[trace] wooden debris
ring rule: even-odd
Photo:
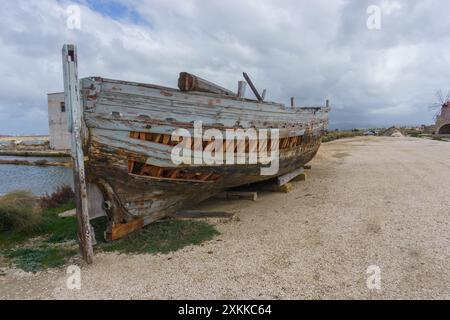
[[[311,170],[312,166],[310,165],[305,165],[302,167],[306,170]]]
[[[76,209],[70,209],[72,210],[68,210],[58,214],[58,217],[64,218],[65,217],[71,217],[76,216]]]

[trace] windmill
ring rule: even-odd
[[[435,115],[436,129],[435,133],[441,135],[441,134],[450,135],[450,91],[444,99],[444,97],[441,90],[437,90],[436,96],[439,102],[433,104],[429,106],[429,110],[437,110]]]
[[[431,111],[436,111],[436,112],[433,118],[436,121],[441,114],[445,107],[446,108],[450,108],[450,90],[445,97],[445,99],[441,89],[439,89],[436,93],[435,95],[438,100],[438,102],[432,104],[427,108]]]

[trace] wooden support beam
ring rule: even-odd
[[[283,185],[274,184],[272,187],[272,191],[275,192],[287,193],[291,192],[293,188],[292,184],[288,183],[287,183]]]
[[[248,200],[255,201],[258,199],[257,192],[237,191],[227,191],[219,194],[215,196],[217,198],[229,200]]]
[[[106,234],[106,240],[109,241],[113,241],[122,238],[127,235],[144,227],[144,220],[142,219],[136,219],[126,223],[113,225],[111,229]]]
[[[231,218],[235,215],[233,213],[218,211],[220,212],[212,211],[199,211],[190,210],[186,211],[179,211],[170,216],[177,218]]]
[[[239,81],[238,84],[238,95],[237,93],[238,98],[243,99],[245,98],[245,94],[247,83],[248,82],[243,81]]]
[[[303,167],[302,167],[284,175],[277,177],[277,185],[279,186],[283,186],[283,185],[288,183],[289,182],[299,175],[303,173],[304,171]]]
[[[254,85],[250,78],[247,74],[248,73],[243,72],[243,75],[245,79],[246,80],[258,101],[263,101],[263,99]]]
[[[244,199],[248,200],[255,201],[258,199],[257,192],[247,192],[233,191],[229,191],[226,193],[227,199]]]
[[[80,251],[85,261],[89,264],[93,262],[93,235],[89,221],[88,202],[87,189],[84,164],[83,143],[84,140],[82,126],[83,111],[80,99],[77,65],[77,50],[75,45],[63,45],[62,56],[64,82],[65,104],[67,111],[67,121],[69,130],[71,133],[71,153],[73,164],[74,185],[78,230],[78,236]]]
[[[306,173],[302,173],[300,174],[293,179],[293,181],[306,181],[307,177]]]

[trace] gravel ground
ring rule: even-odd
[[[111,253],[97,254],[93,265],[88,266],[81,264],[82,290],[67,290],[65,269],[56,269],[32,275],[14,270],[7,270],[6,275],[0,276],[0,298],[30,298],[69,299],[73,298],[130,299],[254,299],[341,299],[345,298],[380,299],[450,299],[450,143],[409,138],[389,138],[371,137],[335,141],[322,145],[320,152],[314,160],[307,181],[297,182],[290,194],[264,193],[257,202],[244,201],[210,202],[201,205],[212,209],[235,212],[238,219],[226,222],[215,221],[221,236],[201,246],[191,246],[167,255],[122,255]],[[381,290],[368,290],[366,269],[372,265],[379,266],[381,271]]]

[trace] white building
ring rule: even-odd
[[[64,101],[64,93],[49,93],[48,96],[48,106],[49,128],[49,140],[51,149],[60,150],[66,150],[71,149],[70,134],[68,131],[67,123],[66,112]]]

